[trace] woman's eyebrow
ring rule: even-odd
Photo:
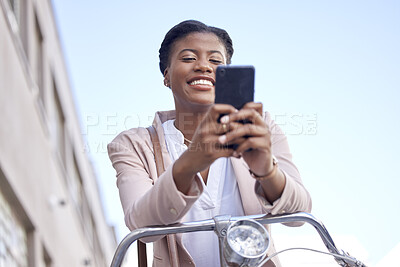
[[[186,52],[190,52],[196,54],[197,54],[198,51],[194,49],[182,49],[178,54],[178,55],[183,53]]]
[[[186,52],[191,52],[197,54],[198,52],[198,50],[194,49],[183,49],[178,53],[180,54]],[[216,53],[221,54],[219,55],[223,56],[223,53],[221,51],[217,50],[210,50],[206,52],[210,54]]]
[[[222,52],[218,50],[211,50],[207,52],[210,54],[217,53],[221,55],[222,56],[224,56]]]

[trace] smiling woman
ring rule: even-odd
[[[175,110],[164,112],[157,112],[152,126],[147,129],[137,128],[122,132],[108,146],[109,156],[117,173],[117,183],[124,212],[126,224],[131,230],[152,225],[165,225],[174,223],[207,219],[217,215],[228,214],[236,216],[266,213],[276,214],[284,212],[311,211],[311,198],[303,185],[298,171],[292,161],[286,137],[267,112],[263,113],[263,104],[248,102],[241,110],[236,110],[233,106],[224,104],[214,104],[215,92],[215,77],[216,69],[219,65],[230,64],[233,51],[232,42],[226,31],[191,20],[178,24],[167,33],[160,49],[160,69],[164,77],[164,84],[171,89],[174,97]],[[154,237],[142,241],[154,243],[153,266],[219,266],[218,238],[211,231]],[[279,260],[275,257],[263,266],[280,266]],[[245,125],[237,121],[246,120],[253,122]],[[268,253],[274,253],[273,244]]]

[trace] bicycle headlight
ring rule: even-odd
[[[224,256],[227,263],[232,266],[258,266],[266,254],[269,247],[269,233],[261,224],[253,220],[246,219],[244,220],[239,220],[231,224],[228,229],[224,242]]]

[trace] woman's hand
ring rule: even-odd
[[[189,146],[187,151],[197,158],[195,160],[197,167],[197,171],[201,171],[207,168],[218,158],[231,156],[234,152],[233,148],[228,148],[219,142],[219,137],[227,132],[229,128],[226,124],[219,123],[218,121],[221,116],[225,114],[232,114],[238,111],[233,106],[224,104],[214,104],[209,110],[207,114],[197,128],[192,139],[192,143]]]
[[[277,166],[273,166],[273,157],[271,151],[271,135],[268,126],[262,118],[263,108],[262,104],[250,102],[245,105],[240,111],[228,115],[221,118],[221,123],[225,123],[229,125],[230,131],[219,137],[220,144],[232,143],[238,145],[233,155],[238,157],[242,155],[253,174],[259,177],[268,176],[266,179],[259,180],[265,196],[271,204],[281,196],[286,183],[286,179],[284,175],[278,168],[276,172],[272,170]],[[237,122],[241,120],[247,120],[253,122],[244,124]]]
[[[178,189],[183,193],[187,193],[190,187],[191,182],[188,178],[193,178],[197,173],[207,169],[217,158],[224,157],[231,157],[234,153],[234,149],[221,144],[219,141],[220,136],[224,135],[228,130],[228,125],[217,122],[222,115],[225,114],[231,115],[237,111],[233,106],[225,104],[214,104],[208,111],[205,116],[196,129],[191,142],[187,150],[174,162],[173,173],[174,179]]]
[[[232,143],[238,145],[233,155],[236,156],[242,156],[250,168],[252,172],[258,176],[263,176],[271,172],[273,167],[271,148],[271,136],[268,126],[262,117],[263,111],[263,105],[260,103],[249,102],[241,110],[235,113],[232,113],[221,118],[221,123],[225,123],[228,124],[230,130],[219,138],[220,144]],[[239,122],[241,120],[246,120],[252,122],[243,124]]]

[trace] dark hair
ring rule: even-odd
[[[225,47],[227,55],[227,64],[230,64],[233,53],[234,52],[232,40],[226,31],[222,29],[210,26],[208,26],[201,22],[194,20],[186,20],[176,25],[172,28],[166,34],[159,50],[159,64],[160,70],[163,75],[165,70],[169,64],[171,48],[175,42],[185,37],[191,33],[202,32],[215,34]]]

